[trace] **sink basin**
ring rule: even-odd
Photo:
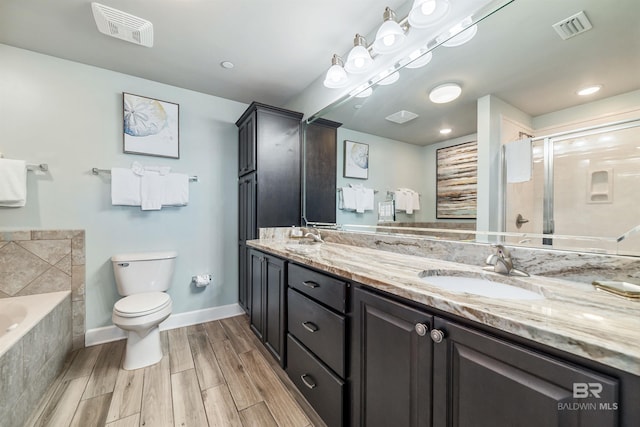
[[[426,270],[418,274],[422,281],[430,285],[455,293],[465,293],[498,299],[509,300],[537,300],[545,298],[540,291],[540,290],[522,280],[513,279],[508,277],[502,278],[469,272],[460,271]]]

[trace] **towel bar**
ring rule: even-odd
[[[91,169],[92,174],[97,175],[99,175],[101,173],[107,174],[111,174],[111,170],[107,169],[104,169],[96,168],[95,167]],[[199,182],[199,180],[198,176],[189,176],[189,181],[195,182]]]
[[[26,168],[28,171],[32,171],[39,170],[44,172],[48,171],[48,164],[44,163],[40,164],[28,164],[27,163]]]

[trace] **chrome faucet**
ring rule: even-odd
[[[485,262],[489,267],[484,267],[486,269],[500,274],[522,276],[528,277],[529,274],[521,270],[515,268],[509,251],[503,245],[494,245],[495,252],[488,257]]]
[[[311,237],[315,242],[324,243],[324,240],[321,238],[320,231],[316,229],[317,235],[310,232],[307,232],[304,237]]]

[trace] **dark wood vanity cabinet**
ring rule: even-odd
[[[337,278],[297,265],[288,263],[288,280],[287,363],[286,372],[293,382],[329,427],[348,425],[345,420],[346,408],[348,366],[347,359],[347,318],[345,314],[348,283]]]
[[[513,426],[531,427],[546,426],[588,426],[599,427],[619,425],[618,415],[619,385],[616,379],[512,343],[444,319],[436,318],[433,330],[442,333],[442,341],[434,344],[434,378],[433,389],[434,427],[447,426],[472,426],[476,427]]]
[[[250,314],[250,327],[283,368],[285,360],[286,307],[286,261],[253,249],[249,249]]]
[[[353,319],[351,364],[352,368],[352,426],[430,426],[432,417],[432,391],[433,342],[429,335],[433,322],[433,316],[427,313],[379,296],[360,288],[353,288]]]
[[[352,373],[352,426],[467,426],[472,427],[519,426],[546,427],[627,425],[618,419],[619,381],[615,378],[493,336],[484,332],[430,314],[426,310],[356,287],[353,292]],[[592,396],[594,390],[599,398]]]

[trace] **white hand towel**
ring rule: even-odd
[[[342,187],[343,207],[344,210],[356,210],[356,190],[350,187]]]
[[[413,207],[413,202],[412,191],[407,189],[402,190],[405,200],[405,210],[406,214],[413,214],[414,206]]]
[[[506,143],[505,146],[505,157],[507,181],[509,183],[516,183],[525,182],[531,180],[532,174],[532,142],[530,138]]]
[[[141,177],[134,173],[133,169],[123,168],[111,168],[111,193],[112,205],[141,206]]]
[[[141,178],[140,194],[141,202],[141,210],[160,210],[162,207],[162,202],[164,193],[165,177],[155,172],[149,172],[145,171],[145,173]]]
[[[164,176],[164,189],[162,199],[162,206],[184,206],[188,204],[189,200],[189,178],[187,174],[170,173]]]
[[[365,211],[367,210],[371,210],[371,212],[374,208],[374,190],[369,188],[365,188],[364,191],[364,195],[363,206]]]
[[[0,159],[0,206],[9,207],[20,207],[25,206],[26,200],[27,184],[26,186],[27,177],[26,162],[21,160]]]
[[[413,210],[420,210],[420,196],[418,192],[412,191],[412,202]]]
[[[398,188],[395,192],[394,197],[396,210],[399,211],[406,211],[407,207],[407,199],[406,194],[403,189]]]
[[[359,213],[364,213],[365,209],[364,208],[364,204],[365,190],[362,188],[354,188],[355,193],[356,207],[356,212]]]

